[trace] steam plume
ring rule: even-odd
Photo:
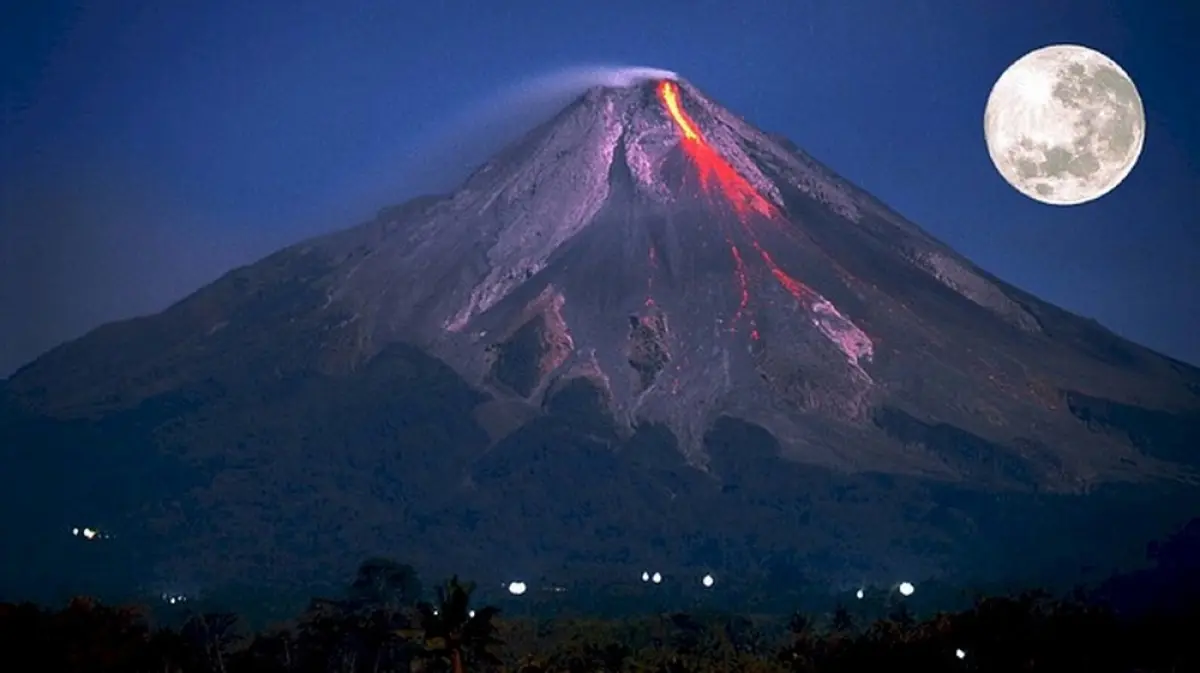
[[[482,161],[539,123],[547,119],[577,96],[593,86],[624,87],[648,80],[677,79],[678,73],[658,68],[632,66],[588,65],[567,68],[528,78],[503,89],[471,106],[433,133],[431,140],[421,145],[407,158],[401,188],[407,196],[416,193],[443,192],[452,188]]]

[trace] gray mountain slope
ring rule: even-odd
[[[738,499],[756,488],[796,508],[808,552],[849,546],[864,568],[895,552],[897,540],[933,536],[942,552],[905,552],[911,567],[946,555],[975,525],[928,522],[919,515],[847,537],[847,529],[901,502],[927,503],[946,488],[986,499],[1122,489],[1190,489],[1194,482],[1200,422],[1200,371],[1131,343],[991,276],[790,144],[759,131],[683,81],[594,89],[482,166],[451,195],[423,198],[381,212],[373,222],[299,244],[233,272],[160,314],[108,325],[35,361],[4,383],[5,412],[12,450],[71,456],[62,427],[94,427],[109,442],[123,437],[189,474],[186,493],[141,489],[134,505],[105,505],[122,526],[157,526],[146,544],[162,545],[168,558],[222,540],[236,561],[221,567],[305,566],[297,537],[333,535],[348,556],[376,531],[385,546],[405,546],[420,530],[457,540],[467,529],[519,558],[556,559],[572,556],[574,536],[538,552],[537,533],[512,511],[514,479],[578,484],[610,476],[615,502],[582,504],[542,483],[538,506],[590,508],[608,526],[643,530],[629,520],[637,500],[659,516],[689,503],[671,536],[728,506],[769,528],[776,515]],[[876,494],[861,513],[830,495],[852,484]],[[478,529],[480,517],[525,532],[501,539]],[[581,454],[546,456],[538,446],[581,446]],[[529,475],[497,478],[525,455]],[[729,436],[748,437],[747,466]],[[588,544],[590,558],[605,558],[613,549]],[[636,450],[656,455],[657,468],[637,461]],[[195,542],[179,546],[182,528],[194,529]],[[903,480],[880,495],[878,478]],[[777,479],[795,471],[795,492]]]

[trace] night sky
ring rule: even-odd
[[[760,0],[743,2],[558,2],[245,0],[74,3],[40,0],[0,8],[0,375],[108,320],[159,310],[227,270],[311,235],[356,224],[380,208],[432,187],[497,139],[469,130],[466,119],[492,117],[482,128],[512,132],[513,124],[495,122],[495,97],[523,80],[567,67],[600,63],[671,68],[764,130],[780,133],[996,275],[1169,355],[1200,363],[1200,80],[1199,3],[1159,1]],[[1101,50],[1121,64],[1138,85],[1149,120],[1144,154],[1126,183],[1096,202],[1070,208],[1041,205],[1020,195],[999,177],[988,158],[982,132],[983,107],[993,82],[1010,63],[1034,48],[1064,41]],[[454,137],[475,139],[444,152],[434,150]]]

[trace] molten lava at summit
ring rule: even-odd
[[[685,150],[698,168],[703,186],[706,190],[710,190],[714,177],[718,187],[743,220],[751,211],[768,218],[775,216],[775,209],[704,139],[695,123],[681,106],[677,83],[665,79],[658,86],[658,94],[681,134]]]
[[[724,198],[732,205],[741,223],[743,232],[774,280],[804,308],[819,316],[814,322],[820,330],[838,345],[852,365],[857,366],[861,358],[869,358],[872,350],[870,338],[841,315],[829,301],[781,268],[755,235],[751,216],[755,214],[775,223],[784,233],[791,233],[777,209],[769,202],[707,141],[696,123],[683,108],[677,83],[664,79],[657,87],[658,95],[680,134],[681,145],[697,169],[703,189],[711,196],[714,183]],[[740,293],[740,301],[733,319],[734,327],[743,316],[749,316],[751,340],[757,341],[761,335],[750,309],[750,285],[747,267],[731,232],[726,232],[725,237],[735,264],[736,283]],[[838,328],[830,327],[826,318],[839,322]]]

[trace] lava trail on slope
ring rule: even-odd
[[[823,334],[837,345],[852,366],[860,369],[861,360],[869,360],[873,351],[872,339],[846,318],[825,298],[784,270],[761,243],[754,228],[763,222],[770,222],[784,232],[790,232],[790,225],[775,206],[765,198],[707,141],[696,123],[683,108],[677,83],[664,79],[657,87],[658,96],[678,131],[682,148],[697,170],[702,188],[710,198],[723,198],[732,208],[741,226],[741,232],[760,259],[765,269],[779,286],[795,299],[798,304],[812,315],[812,322]],[[743,317],[749,324],[749,337],[756,342],[761,336],[753,316],[750,270],[735,239],[735,231],[725,230],[724,235],[734,262],[735,282],[741,294],[739,307],[733,318],[733,330]]]

